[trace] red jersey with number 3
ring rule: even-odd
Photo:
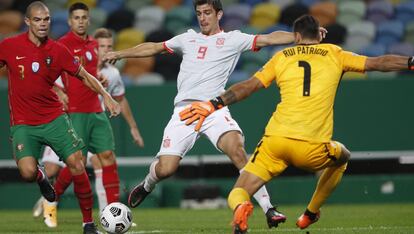
[[[0,64],[6,65],[8,69],[8,94],[10,113],[10,122],[11,126],[24,124],[27,125],[37,125],[49,123],[63,113],[62,109],[63,107],[56,94],[53,88],[55,81],[61,74],[64,71],[72,75],[76,75],[80,68],[79,62],[73,57],[65,46],[50,39],[48,39],[38,47],[29,40],[28,33],[26,32],[13,37],[7,38],[0,42]]]
[[[69,100],[68,107],[68,113],[94,113],[103,111],[100,103],[98,94],[90,89],[80,80],[68,74],[63,74],[62,79]],[[80,62],[87,72],[96,77],[98,70],[97,66],[98,64],[97,52],[98,44],[92,37],[88,36],[86,40],[78,36],[71,31],[58,40],[61,43],[67,46],[69,50]]]

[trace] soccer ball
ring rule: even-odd
[[[105,207],[102,211],[100,218],[100,222],[102,226],[105,231],[111,234],[119,234],[124,233],[130,229],[132,222],[132,214],[130,209],[125,205],[119,202],[113,202]]]

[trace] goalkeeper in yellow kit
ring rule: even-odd
[[[348,52],[333,44],[320,44],[319,27],[318,21],[311,16],[306,15],[297,19],[294,24],[295,45],[278,52],[250,79],[236,84],[229,88],[223,95],[206,102],[195,102],[189,107],[180,113],[181,119],[188,124],[198,120],[200,125],[213,112],[222,107],[242,100],[261,88],[267,88],[275,80],[280,90],[281,100],[267,125],[264,135],[244,168],[228,198],[229,205],[234,211],[233,223],[234,233],[247,233],[247,220],[254,208],[249,198],[263,185],[282,172],[290,165],[309,171],[323,170],[312,198],[305,211],[299,218],[295,224],[303,230],[320,218],[320,208],[339,183],[346,168],[350,153],[341,143],[331,140],[333,129],[333,108],[336,92],[343,73],[349,71],[360,72],[376,70],[381,71],[414,70],[413,58],[394,55],[386,55],[378,57],[367,57]]]

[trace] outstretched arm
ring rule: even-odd
[[[186,124],[189,125],[198,120],[198,122],[195,128],[195,131],[199,131],[205,119],[208,116],[215,111],[227,105],[233,104],[246,98],[258,90],[264,87],[260,80],[255,77],[251,77],[249,80],[243,81],[236,84],[232,86],[223,94],[209,101],[203,102],[194,102],[188,107],[179,113],[180,117],[182,121],[186,120]]]
[[[374,57],[368,57],[366,61],[365,68],[366,71],[380,71],[385,72],[390,71],[413,70],[414,70],[414,64],[413,57],[408,58],[410,57],[395,55],[382,55],[384,56]]]
[[[133,47],[119,51],[109,52],[102,58],[103,62],[108,62],[112,64],[114,64],[117,60],[125,58],[133,58],[148,57],[153,56],[162,52],[166,50],[165,49],[163,43],[163,42],[156,43],[152,42],[146,42]]]
[[[296,40],[295,39],[294,33],[283,31],[275,31],[268,34],[258,35],[257,38],[256,42],[256,46],[260,48],[262,47],[275,45],[288,44],[292,43]],[[319,31],[320,33],[320,38],[322,39],[326,37],[327,31],[324,27],[320,27]]]
[[[119,115],[120,111],[120,107],[119,105],[110,95],[104,88],[100,82],[93,76],[89,73],[82,67],[80,67],[80,69],[76,76],[78,78],[83,81],[84,84],[92,90],[101,95],[103,98],[104,103],[106,107],[110,113],[110,117]]]
[[[144,147],[144,141],[141,135],[135,120],[132,114],[132,112],[128,101],[126,97],[123,97],[119,102],[121,106],[121,111],[124,118],[128,124],[130,128],[130,132],[133,139],[134,143],[141,147]]]

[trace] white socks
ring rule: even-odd
[[[158,160],[156,160],[152,162],[149,169],[149,172],[144,181],[144,188],[147,192],[151,192],[154,188],[156,185],[160,180],[157,176],[155,171],[155,167],[158,162]]]
[[[102,174],[102,169],[96,169],[98,170],[94,170],[95,178],[95,188],[96,194],[98,198],[99,209],[100,213],[107,205],[107,202],[106,193],[105,189],[103,185]]]

